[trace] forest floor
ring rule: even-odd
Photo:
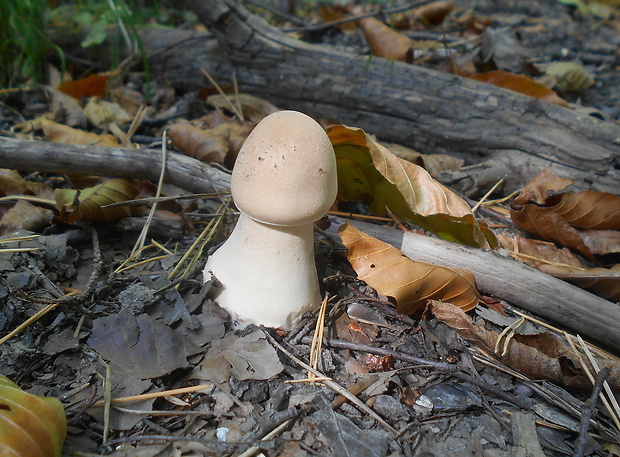
[[[68,431],[62,455],[101,455],[142,457],[250,455],[283,456],[552,456],[575,455],[620,456],[619,412],[598,403],[579,359],[584,353],[575,340],[532,319],[523,320],[512,305],[497,297],[484,296],[476,308],[458,322],[437,303],[409,317],[396,312],[392,303],[356,277],[338,238],[317,229],[317,265],[323,295],[330,298],[323,313],[309,313],[290,333],[252,326],[234,331],[229,315],[210,298],[211,283],[203,284],[202,268],[209,250],[223,241],[234,225],[234,213],[222,211],[223,196],[163,203],[152,222],[141,258],[131,256],[149,208],[102,216],[105,221],[89,222],[99,206],[80,212],[73,205],[80,194],[65,197],[65,215],[51,202],[55,190],[103,183],[96,178],[62,174],[6,171],[0,179],[0,195],[37,195],[46,201],[16,208],[15,199],[0,203],[0,281],[0,336],[0,372],[31,393],[60,397],[67,413]],[[549,62],[580,62],[570,71],[592,75],[593,83],[577,90],[557,90],[571,108],[616,124],[620,119],[620,10],[605,6],[581,8],[556,1],[494,1],[459,0],[438,17],[413,15],[406,34],[426,43],[413,53],[414,63],[445,72],[455,65],[463,71],[498,69],[543,78]],[[57,142],[57,125],[69,125],[72,110],[48,90],[32,89],[1,95],[0,135],[19,138],[40,137]],[[154,75],[148,115],[131,140],[144,146],[161,147],[162,131],[186,111],[188,95],[165,86],[165,75]],[[343,28],[296,32],[296,37],[369,53],[362,31]],[[226,166],[252,123],[222,138],[213,136],[197,141]],[[235,114],[194,96],[191,102],[196,125],[224,125]],[[499,233],[521,234],[508,216],[508,202],[498,203],[479,218]],[[143,72],[135,70],[117,87],[138,106],[147,84]],[[620,390],[620,362],[604,348],[593,348],[608,367],[609,392]],[[153,197],[155,185],[139,182],[111,187],[132,198]],[[208,225],[215,234],[189,265],[184,256]],[[398,218],[375,218],[376,223],[412,230],[417,229]],[[24,126],[46,112],[57,124],[37,123],[31,134]],[[496,347],[487,347],[474,332],[495,332]],[[361,202],[341,204],[341,212],[368,212]],[[84,128],[102,139],[108,130],[91,122]],[[306,21],[321,19],[318,7],[298,14]],[[269,13],[268,18],[279,27],[299,26]],[[323,21],[339,17],[340,9],[324,9]],[[177,196],[187,192],[164,184],[164,195]],[[271,109],[253,99],[259,118]],[[501,351],[511,347],[519,354],[503,358]],[[450,37],[452,45],[430,46]],[[471,333],[463,334],[462,325],[471,325]]]

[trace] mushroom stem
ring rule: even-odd
[[[261,324],[271,327],[291,328],[305,312],[316,307],[320,302],[320,295],[314,256],[314,244],[313,223],[294,226],[279,226],[257,222],[241,212],[237,225],[229,238],[208,260],[205,270],[205,280],[209,279],[211,270],[223,286],[220,293],[215,300],[234,317],[242,317],[237,322],[237,327],[243,327],[249,323]]]
[[[325,214],[337,197],[337,167],[333,146],[323,128],[309,116],[295,111],[279,111],[263,119],[250,134],[240,150],[232,172],[231,192],[241,216],[229,239],[210,257],[205,268],[205,281],[213,274],[222,284],[222,291],[215,301],[234,316],[238,327],[253,323],[290,330],[305,312],[320,305],[320,296],[313,250],[313,223]]]

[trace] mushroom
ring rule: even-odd
[[[319,306],[321,301],[314,255],[314,222],[322,217],[335,201],[337,190],[336,162],[333,147],[323,128],[309,116],[295,111],[279,111],[264,118],[250,134],[241,148],[232,172],[231,191],[240,215],[234,230],[226,242],[209,257],[204,272],[205,281],[210,280],[213,274],[222,285],[215,300],[233,316],[239,329],[251,323],[289,330],[304,313]]]

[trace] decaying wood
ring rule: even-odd
[[[469,156],[485,156],[487,162],[466,172],[446,172],[440,179],[463,191],[471,191],[477,186],[483,188],[503,177],[509,190],[519,188],[542,168],[551,167],[558,174],[578,180],[577,188],[616,192],[620,187],[620,126],[571,110],[453,75],[399,62],[343,52],[325,45],[314,45],[290,38],[246,10],[233,0],[194,0],[191,7],[218,39],[219,47],[208,34],[193,34],[184,39],[176,35],[176,47],[160,33],[151,32],[143,37],[147,50],[163,50],[150,60],[155,74],[163,75],[177,87],[194,88],[207,85],[201,71],[203,67],[221,82],[230,81],[234,69],[241,90],[263,97],[283,108],[292,108],[366,129],[383,139],[403,144],[427,153],[446,153]]]
[[[620,307],[579,288],[492,252],[467,247],[427,237],[372,224],[353,222],[358,228],[400,249],[411,258],[436,264],[469,269],[474,273],[480,290],[557,323],[560,327],[574,331],[606,348],[620,354],[620,333],[617,326],[620,321]],[[157,180],[161,169],[161,150],[141,150],[75,145],[0,137],[0,163],[3,167],[46,172],[75,172],[132,178]],[[230,175],[191,158],[170,152],[165,177],[166,181],[194,193],[230,190]],[[345,220],[335,219],[333,230]]]

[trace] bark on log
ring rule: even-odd
[[[502,298],[515,305],[557,323],[560,327],[574,331],[620,355],[620,332],[617,327],[620,320],[620,306],[603,299],[572,285],[492,252],[466,247],[436,239],[372,224],[353,222],[357,227],[378,238],[402,250],[411,258],[441,265],[470,269],[475,274],[480,291]],[[49,172],[73,172],[142,179],[158,180],[162,163],[160,150],[141,150],[65,144],[0,137],[0,163],[2,167]],[[230,190],[230,175],[190,158],[172,152],[168,158],[165,181],[194,193]],[[335,218],[337,224],[344,223],[343,219]]]
[[[577,188],[600,190],[615,193],[620,189],[620,126],[525,96],[453,75],[385,59],[349,54],[324,45],[313,45],[290,38],[250,13],[233,0],[192,0],[191,5],[198,16],[216,36],[220,44],[219,48],[206,36],[195,35],[172,52],[166,53],[164,66],[159,58],[150,62],[156,73],[163,74],[177,87],[192,88],[202,84],[201,68],[205,67],[214,77],[230,79],[233,68],[241,90],[261,96],[284,108],[289,107],[363,128],[381,138],[413,147],[423,152],[462,154],[491,157],[488,163],[469,171],[444,173],[441,180],[452,184],[459,190],[468,191],[478,185],[483,187],[501,178],[507,179],[509,190],[518,188],[542,168],[551,167],[559,174],[578,180]],[[150,50],[149,36],[145,36],[145,46]]]

